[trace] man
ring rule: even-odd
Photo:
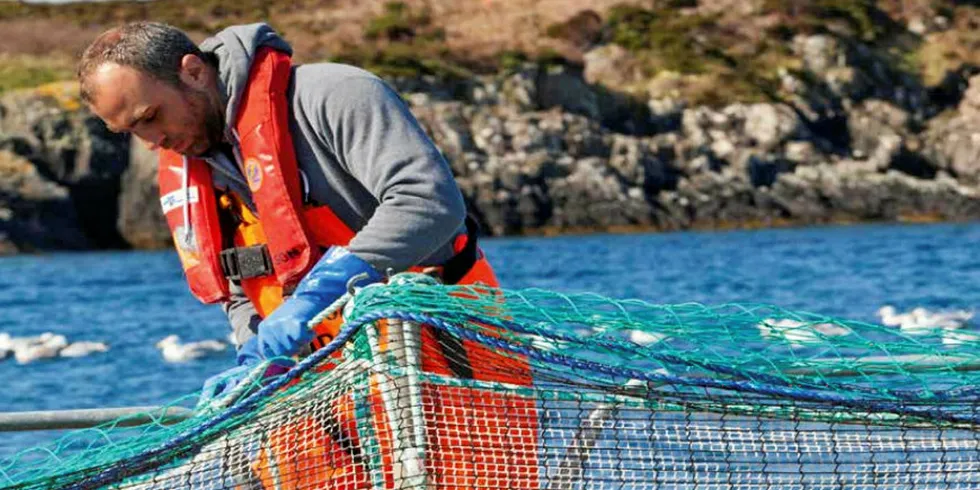
[[[84,52],[78,70],[82,99],[113,131],[130,132],[160,152],[159,178],[161,202],[192,292],[204,302],[224,304],[238,342],[238,367],[219,377],[226,382],[215,391],[227,390],[261,359],[293,356],[322,345],[337,333],[339,318],[310,329],[308,323],[344,293],[353,277],[364,283],[383,281],[382,272],[406,270],[413,266],[437,266],[445,283],[497,283],[492,270],[477,248],[473,228],[466,226],[464,201],[447,164],[398,95],[377,77],[356,67],[336,64],[290,65],[290,46],[265,24],[229,27],[197,47],[182,31],[163,24],[139,22],[112,29],[99,36]],[[422,368],[427,372],[486,381],[531,385],[528,366],[427,327],[422,330]],[[466,448],[455,457],[484,461],[504,478],[513,473],[498,459],[503,435],[491,435],[478,440],[463,432],[442,443]],[[478,399],[502,408],[509,402],[497,395],[445,395],[441,401],[446,410],[470,410]],[[464,489],[481,477],[471,468],[456,463],[441,474]],[[514,483],[512,489],[536,486],[535,469],[520,472],[528,484]],[[286,430],[280,445],[295,448],[295,430]],[[533,407],[521,398],[514,406],[530,414]],[[532,414],[523,430],[534,435],[536,420]]]
[[[307,207],[327,207],[349,230],[356,230],[337,264],[323,262],[317,290],[324,294],[260,324],[260,312],[241,289],[239,280],[231,282],[228,295],[220,294],[239,344],[245,346],[258,334],[258,353],[266,356],[293,355],[310,339],[296,337],[297,332],[285,332],[297,320],[310,319],[344,291],[349,277],[366,272],[373,281],[390,268],[400,272],[414,265],[442,265],[455,255],[452,240],[466,232],[464,203],[447,163],[395,92],[374,75],[354,67],[334,64],[317,64],[292,67],[285,101],[298,174],[283,176],[287,183],[296,178],[298,198]],[[140,22],[104,32],[85,52],[78,69],[83,98],[112,131],[130,132],[175,161],[172,169],[161,168],[161,173],[184,179],[180,155],[206,159],[215,189],[241,200],[248,212],[261,215],[251,188],[262,184],[263,172],[240,154],[242,149],[236,127],[243,95],[256,52],[265,47],[289,54],[291,48],[265,24],[231,27],[197,46],[180,31],[166,25]],[[161,192],[168,215],[193,203],[194,197],[176,204],[182,196]],[[185,236],[175,236],[182,255],[194,248]],[[226,252],[225,261],[233,266],[245,251]],[[186,231],[187,222],[173,228]]]

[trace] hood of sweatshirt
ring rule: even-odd
[[[202,51],[212,53],[218,58],[218,84],[226,107],[225,116],[227,132],[233,126],[242,94],[247,84],[251,66],[256,53],[264,45],[292,55],[291,46],[275,32],[267,23],[252,24],[228,27],[203,42],[200,47]]]
[[[229,188],[244,200],[247,206],[255,212],[255,208],[247,183],[237,161],[241,159],[238,153],[239,141],[234,126],[242,95],[247,85],[250,71],[255,55],[261,47],[268,46],[292,55],[291,46],[275,32],[268,24],[261,23],[228,27],[204,41],[200,46],[201,50],[215,55],[218,61],[218,86],[225,108],[225,119],[224,138],[230,144],[235,155],[228,155],[220,151],[213,151],[204,157],[217,172],[214,177],[216,185],[220,188]]]

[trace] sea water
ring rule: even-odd
[[[940,225],[886,225],[747,231],[488,239],[481,243],[506,288],[543,288],[567,292],[594,292],[617,298],[637,298],[656,303],[700,303],[759,302],[862,321],[876,321],[875,311],[887,303],[902,311],[918,306],[934,309],[969,309],[980,305],[980,224],[944,224]],[[69,341],[97,341],[107,343],[110,351],[75,359],[59,358],[20,365],[10,358],[0,361],[0,412],[89,408],[161,404],[199,389],[205,378],[233,365],[233,350],[205,359],[180,363],[166,362],[154,344],[171,333],[186,341],[210,339],[226,340],[229,328],[220,307],[200,304],[188,291],[176,255],[171,251],[28,255],[0,258],[0,331],[19,337],[50,332],[65,335]],[[60,432],[0,433],[0,459],[30,446],[51,442]]]

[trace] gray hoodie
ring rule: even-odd
[[[327,63],[294,66],[288,93],[290,130],[309,202],[328,206],[357,234],[349,245],[350,251],[382,272],[390,268],[400,272],[415,264],[437,265],[452,257],[451,238],[464,231],[465,205],[448,164],[396,92],[371,73],[352,66]],[[265,23],[230,27],[203,42],[200,49],[217,55],[220,87],[226,99],[226,138],[237,146],[237,137],[231,129],[253,57],[259,47],[268,45],[291,53],[290,46]],[[240,164],[218,153],[208,155],[217,188],[231,189],[244,198],[254,210]],[[240,343],[253,334],[259,318],[239,288],[233,286],[233,299],[224,306]]]

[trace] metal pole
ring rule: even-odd
[[[376,367],[386,366],[380,362],[392,363],[403,371],[399,377],[392,377],[386,372],[381,372],[379,381],[383,401],[393,435],[392,472],[396,489],[421,488],[428,488],[427,477],[424,461],[424,445],[425,439],[421,392],[418,382],[420,370],[420,355],[413,350],[420,350],[421,332],[421,324],[397,319],[387,319],[387,343],[385,352],[381,352],[379,345],[376,356]]]
[[[0,412],[0,432],[76,429],[89,428],[116,421],[115,427],[130,427],[154,423],[164,425],[172,425],[193,417],[194,411],[181,407],[160,407],[147,406],[143,407],[128,407],[68,410],[13,412]]]

